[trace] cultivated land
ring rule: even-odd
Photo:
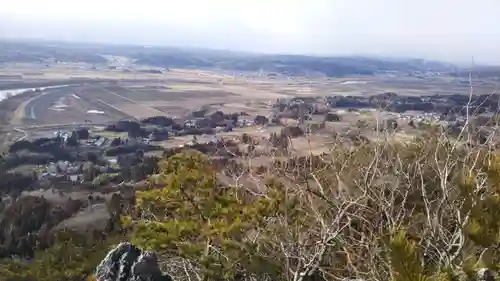
[[[21,63],[0,69],[1,82],[0,86],[15,86],[19,88],[35,85],[50,85],[57,84],[76,85],[55,89],[49,89],[21,103],[8,123],[3,125],[3,132],[10,132],[9,136],[20,135],[13,128],[26,129],[35,133],[48,126],[53,131],[59,125],[86,124],[102,125],[125,119],[142,119],[154,116],[182,117],[193,111],[208,106],[212,112],[219,109],[225,112],[247,112],[250,119],[258,115],[269,115],[271,105],[277,98],[338,95],[365,96],[393,92],[403,95],[468,94],[470,90],[467,79],[450,77],[435,77],[426,79],[410,77],[384,77],[378,76],[330,78],[307,78],[303,77],[283,78],[248,76],[232,76],[215,71],[175,69],[158,74],[102,69],[91,69],[85,64],[65,64],[43,67],[33,64]],[[474,86],[475,94],[487,94],[495,91],[496,87],[495,81],[482,80]]]
[[[25,97],[19,96],[19,101],[8,108],[10,113],[2,125],[0,133],[5,147],[17,140],[26,139],[52,138],[54,131],[60,130],[70,131],[83,125],[93,133],[110,139],[127,137],[127,133],[103,131],[105,126],[121,120],[140,120],[155,116],[186,118],[194,111],[205,109],[208,115],[219,110],[225,113],[245,113],[239,119],[253,121],[257,115],[270,116],[277,99],[330,97],[334,95],[367,97],[390,92],[408,96],[460,94],[467,95],[470,89],[467,79],[444,76],[429,78],[374,76],[357,76],[337,78],[327,77],[270,77],[252,74],[230,75],[216,70],[172,69],[157,74],[142,72],[137,68],[127,71],[112,69],[94,69],[91,64],[66,63],[43,66],[27,63],[5,64],[0,70],[0,89],[8,89],[63,85],[70,85],[65,87],[45,90]],[[360,130],[367,139],[374,140],[378,135],[372,129],[380,118],[398,118],[390,114],[370,110],[353,112],[345,110],[330,110],[342,117],[340,122],[323,122],[323,115],[313,116],[305,125],[324,123],[324,128],[290,140],[289,152],[299,156],[328,153],[336,134],[346,134]],[[297,126],[297,119],[281,118],[281,125],[267,126],[253,125],[215,134],[219,138],[239,140],[245,133],[257,142],[251,165],[267,165],[275,158],[273,149],[268,140],[269,134],[279,134],[284,126]],[[164,148],[173,148],[183,146],[193,140],[193,135],[171,136],[168,140],[151,142]],[[92,221],[91,217],[107,217],[101,207],[97,206],[91,210],[83,210],[77,217],[66,222],[69,226],[81,221]],[[476,94],[488,94],[496,90],[496,80],[481,80],[474,88]],[[395,139],[402,140],[411,139],[418,131],[401,121],[400,130],[394,134]],[[43,191],[47,198],[57,198],[67,196],[83,198],[90,192],[84,191],[56,193]],[[212,141],[217,138],[212,135],[199,135],[196,142],[203,143]],[[360,120],[368,124],[366,129],[357,127]],[[243,158],[239,161],[248,166],[248,161]],[[240,144],[239,148],[245,150],[247,146]]]

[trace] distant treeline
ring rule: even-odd
[[[443,96],[439,95],[418,96],[402,96],[392,93],[386,93],[368,97],[358,96],[334,96],[328,97],[328,102],[332,108],[383,108],[390,111],[399,112],[403,112],[411,110],[449,114],[451,113],[461,115],[465,115],[467,106],[470,112],[479,113],[488,112],[498,112],[500,103],[500,96],[495,94],[491,95],[473,95],[470,100],[468,95],[455,94]]]
[[[473,79],[490,78],[495,78],[500,79],[500,67],[498,66],[490,66],[488,67],[477,67],[473,69],[464,69],[457,71],[451,72],[451,76],[467,78],[471,75]]]
[[[378,71],[402,71],[406,72],[417,71],[429,71],[450,72],[455,71],[456,67],[450,64],[432,61],[417,59],[394,60],[381,58],[353,57],[320,57],[300,55],[270,55],[252,54],[217,50],[191,49],[184,49],[164,47],[155,47],[147,48],[139,46],[111,46],[82,44],[54,43],[49,46],[35,43],[3,42],[0,45],[0,61],[35,62],[41,63],[48,58],[56,61],[83,62],[94,64],[106,63],[106,59],[100,55],[128,56],[136,60],[135,64],[167,68],[213,68],[226,70],[247,71],[257,71],[262,70],[296,76],[314,74],[339,77],[350,75],[371,75]],[[154,72],[160,73],[160,69]]]
[[[221,56],[208,54],[202,55],[194,52],[170,53],[143,53],[135,54],[136,63],[157,66],[172,68],[215,68],[228,70],[247,71],[258,71],[262,69],[269,72],[276,72],[296,76],[320,73],[327,76],[338,77],[353,75],[372,75],[379,71],[424,71],[428,70],[443,71],[449,71],[453,68],[449,65],[436,62],[430,64],[421,60],[397,61],[399,62],[367,58],[347,57],[317,57],[293,55],[259,55]]]

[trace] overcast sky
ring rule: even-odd
[[[470,61],[473,55],[477,62],[500,64],[500,0],[190,0],[4,0],[0,6],[0,38],[41,38],[53,40],[69,40],[126,43],[145,45],[168,45],[227,49],[243,51],[315,54],[320,55],[383,55],[431,58],[463,62]]]

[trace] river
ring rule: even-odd
[[[73,86],[71,85],[57,85],[55,86],[38,87],[30,88],[20,88],[16,89],[0,90],[0,101],[1,101],[10,96],[13,96],[30,91],[35,91],[33,90],[39,89],[42,91],[46,90],[47,89],[61,88],[64,87]]]

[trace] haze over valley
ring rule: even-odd
[[[472,56],[480,63],[491,64],[500,63],[497,51],[500,47],[499,19],[497,15],[500,3],[494,0],[482,0],[477,2],[444,0],[438,2],[429,0],[406,2],[391,0],[368,1],[362,0],[351,1],[343,0],[334,1],[322,0],[304,1],[300,0],[286,1],[236,1],[218,0],[207,2],[192,0],[169,2],[153,0],[123,2],[118,0],[74,2],[58,0],[48,0],[43,3],[32,0],[21,0],[8,2],[0,8],[0,38],[21,39],[39,39],[143,45],[190,47],[272,53],[310,54],[327,56],[364,55],[382,55],[394,57],[415,57],[465,63],[469,64]]]

